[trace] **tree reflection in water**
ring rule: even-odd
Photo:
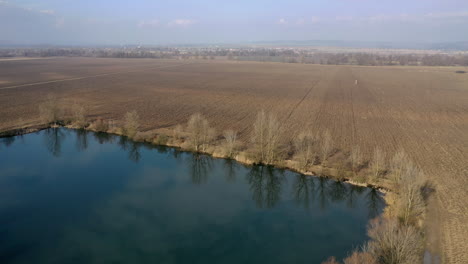
[[[247,175],[247,180],[250,186],[252,193],[253,198],[258,208],[271,208],[275,206],[280,200],[281,194],[281,186],[284,180],[284,171],[277,170],[270,166],[254,166]]]
[[[311,201],[313,204],[315,193],[315,183],[313,178],[309,176],[297,174],[294,182],[292,187],[295,200],[298,205],[302,205],[304,208],[309,209]]]
[[[321,210],[326,210],[331,202],[337,202],[346,201],[346,205],[350,208],[354,208],[358,199],[364,198],[371,218],[377,216],[384,204],[384,200],[376,189],[370,189],[356,186],[337,181],[332,181],[321,177],[317,178],[298,174],[294,174],[294,181],[291,186],[293,198],[297,204],[309,210],[313,203],[317,202]],[[281,198],[282,185],[286,179],[284,171],[276,169],[270,166],[252,166],[246,177],[252,193],[252,197],[258,208],[271,208],[277,205]],[[202,184],[207,182],[212,167],[213,161],[210,156],[198,154],[189,154],[189,161],[191,181],[195,184]],[[62,142],[66,135],[63,129],[57,128],[51,128],[44,131],[44,140],[47,148],[54,156],[59,157],[61,153]],[[144,144],[130,140],[126,137],[119,137],[118,143],[122,150],[126,151],[130,160],[136,163],[141,159],[140,147]],[[224,160],[225,178],[227,182],[236,182],[237,164],[234,160]],[[89,144],[88,131],[84,130],[76,130],[76,148],[80,151],[86,150]],[[146,146],[151,149],[155,148],[160,153],[170,152],[178,161],[183,162],[180,150],[159,146]],[[105,133],[93,133],[96,140],[101,144],[114,141],[118,137]],[[15,141],[14,137],[0,139],[0,143],[6,146],[10,145]],[[367,192],[364,197],[359,198],[363,192]]]
[[[168,153],[169,149],[168,147],[160,145],[155,145],[154,148],[158,153],[163,154]]]
[[[357,196],[361,194],[365,189],[366,188],[354,185],[349,185],[347,196],[347,206],[350,208],[355,208],[355,207]]]
[[[102,132],[97,132],[93,133],[94,137],[98,143],[102,145],[102,144],[107,143],[113,143],[115,138],[115,136],[111,134]]]
[[[369,214],[369,218],[374,218],[379,215],[380,210],[378,209],[382,208],[385,203],[379,192],[375,189],[370,189],[366,196],[368,210]]]
[[[133,141],[128,139],[127,137],[121,136],[119,142],[118,142],[122,150],[128,152],[128,159],[136,163],[140,160],[141,156],[141,154],[139,148],[139,143]]]
[[[87,149],[88,145],[88,131],[84,129],[77,129],[79,130],[75,130],[76,138],[76,147],[78,151],[83,151]]]
[[[335,202],[339,202],[344,200],[347,194],[347,188],[345,184],[343,182],[339,181],[331,181],[328,188],[329,194],[331,201]]]
[[[141,156],[141,154],[139,148],[139,144],[134,142],[133,141],[130,145],[130,148],[128,154],[130,160],[136,163],[140,160]]]
[[[46,146],[46,147],[51,154],[56,157],[60,157],[61,155],[61,151],[62,143],[66,136],[64,132],[63,132],[61,128],[50,128],[45,130],[44,135],[44,142]]]
[[[327,192],[329,180],[325,179],[327,178],[320,177],[318,178],[317,191],[318,201],[321,209],[324,210],[325,210],[328,205],[328,192]]]
[[[353,185],[337,181],[333,181],[320,177],[319,178],[297,174],[292,185],[292,189],[293,197],[297,204],[302,206],[307,209],[317,200],[320,209],[326,210],[330,202],[339,202],[346,201],[347,208],[355,208],[357,203],[359,205],[359,199],[365,199],[366,204],[370,213],[370,217],[376,217],[383,205],[383,200],[380,194],[377,190]],[[365,196],[361,196],[364,191],[369,191]]]
[[[15,142],[16,137],[6,137],[4,138],[0,138],[0,143],[4,145],[4,146],[8,148],[9,146]]]
[[[181,159],[182,155],[183,152],[179,150],[181,149],[176,148],[172,148],[171,153],[174,158],[178,161],[179,161],[183,160]]]
[[[235,182],[236,180],[236,170],[237,164],[234,160],[230,159],[226,159],[224,162],[224,167],[226,171],[226,181],[229,182]]]
[[[199,184],[206,183],[208,179],[208,175],[212,167],[212,158],[206,155],[196,153],[196,154],[191,155],[190,159],[191,177],[192,183],[197,184]]]

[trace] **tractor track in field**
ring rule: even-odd
[[[94,75],[85,76],[70,78],[55,80],[39,82],[23,84],[11,86],[4,87],[0,87],[0,90],[4,90],[13,89],[24,87],[28,87],[53,83],[67,82],[72,81],[88,79],[101,77],[114,75],[131,73],[148,71],[149,70],[159,69],[170,68],[187,65],[194,63],[184,63],[182,64],[173,65],[165,66],[160,66],[150,67],[142,69],[126,71],[113,72],[109,73],[105,73]]]
[[[294,113],[297,108],[304,102],[307,97],[317,85],[320,81],[320,79],[318,80],[316,80],[312,85],[306,92],[302,98],[296,103],[290,111],[289,113],[284,120],[284,121],[281,126],[282,128],[291,117]]]

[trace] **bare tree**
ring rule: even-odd
[[[368,230],[368,234],[372,240],[369,243],[371,253],[378,259],[379,263],[398,264],[407,264],[420,263],[422,252],[422,241],[421,236],[414,227],[401,225],[394,219],[389,220],[381,218],[373,219]]]
[[[83,128],[87,125],[86,118],[86,110],[84,106],[80,105],[79,105],[75,103],[72,107],[73,121],[74,125],[78,127],[79,128]]]
[[[262,109],[257,115],[253,130],[252,141],[254,145],[258,160],[263,163],[270,164],[274,162],[277,158],[280,153],[279,146],[280,148],[280,137],[281,133],[280,129],[281,127],[275,116],[272,114],[267,115]]]
[[[352,150],[351,152],[350,159],[353,172],[356,172],[361,165],[363,161],[363,157],[361,152],[359,146],[355,146]]]
[[[235,131],[231,130],[228,130],[224,132],[225,144],[225,150],[227,157],[232,157],[234,154],[236,148],[237,140],[237,134]]]
[[[346,264],[377,264],[377,261],[373,255],[365,250],[361,251],[354,251],[351,255],[344,259],[343,263]]]
[[[58,100],[56,96],[52,94],[49,94],[46,100],[41,104],[39,106],[40,117],[43,122],[47,124],[51,124],[52,123],[56,124],[62,116],[62,110],[58,104]]]
[[[208,120],[199,113],[196,113],[191,116],[189,120],[187,125],[187,129],[190,134],[190,142],[195,151],[199,152],[200,151],[205,151],[208,144],[214,139],[215,131],[209,125]]]
[[[173,130],[173,138],[177,140],[181,138],[183,130],[182,125],[178,124],[178,126],[177,124]]]
[[[327,160],[331,153],[333,149],[333,140],[331,135],[329,131],[327,129],[323,134],[323,135],[321,139],[320,150],[321,148],[321,162],[323,163]]]
[[[130,112],[126,112],[125,117],[123,129],[123,133],[130,138],[133,138],[136,134],[138,132],[139,124],[139,117],[138,113],[134,110]]]
[[[104,121],[103,119],[99,118],[93,124],[94,127],[96,131],[101,132],[107,132],[109,128],[109,122]]]
[[[403,150],[399,150],[393,157],[389,165],[390,168],[391,178],[395,188],[399,187],[403,172],[404,172],[406,166],[408,166],[409,160],[408,156],[406,154]]]
[[[401,176],[401,185],[399,188],[399,192],[400,196],[398,197],[397,204],[398,214],[403,223],[407,225],[415,221],[419,216],[425,212],[425,204],[421,189],[424,184],[424,175],[422,171],[417,167],[410,162],[405,162],[402,169]]]
[[[374,152],[372,160],[370,166],[371,171],[371,175],[375,180],[379,179],[383,172],[385,172],[385,157],[384,153],[379,149],[381,148],[376,147],[374,150]]]
[[[315,160],[314,151],[313,149],[315,144],[315,138],[313,134],[309,132],[301,132],[294,140],[295,154],[295,158],[299,163],[300,169],[306,169],[310,163],[311,164]]]

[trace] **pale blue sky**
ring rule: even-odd
[[[239,0],[235,1],[205,0],[194,1],[184,0],[159,1],[155,0],[135,0],[131,1],[115,0],[0,0],[0,41],[23,44],[47,43],[52,44],[140,44],[203,43],[236,43],[252,41],[291,40],[345,40],[418,42],[468,41],[468,0],[286,0]]]

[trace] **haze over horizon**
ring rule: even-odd
[[[241,43],[250,42],[324,40],[409,42],[423,43],[428,42],[447,42],[468,41],[468,34],[461,34],[468,26],[468,1],[456,0],[417,0],[413,1],[393,0],[372,1],[368,0],[320,0],[316,1],[296,0],[270,2],[266,0],[249,1],[245,0],[223,2],[212,0],[191,1],[185,0],[165,1],[136,0],[131,2],[120,0],[108,1],[34,0],[0,0],[0,42],[25,45],[46,44],[69,45],[104,45],[137,44],[153,45],[164,44],[190,44]]]

